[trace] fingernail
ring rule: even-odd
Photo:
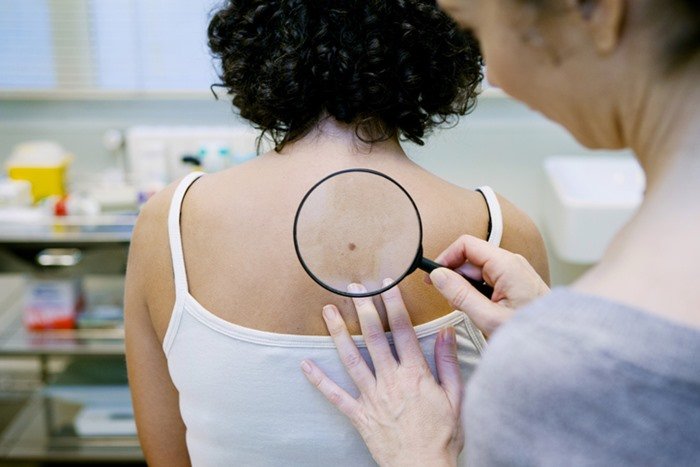
[[[304,360],[304,361],[301,362],[301,368],[304,373],[309,374],[311,371],[311,367],[308,362]]]
[[[453,327],[449,327],[448,329],[447,327],[446,338],[446,342],[451,345],[454,345],[456,342],[456,337],[455,328]]]
[[[351,293],[362,293],[366,292],[366,291],[365,287],[360,284],[353,283],[349,285],[348,284],[347,291]]]
[[[336,316],[334,307],[329,305],[328,305],[323,308],[323,314],[324,318],[328,321],[332,321],[335,317]]]
[[[395,282],[391,279],[389,278],[385,278],[387,279],[384,279],[382,285],[383,287],[387,287],[393,284]]]
[[[444,343],[450,346],[454,345],[455,341],[455,339],[454,328],[450,327],[446,328],[441,329],[441,338]]]
[[[443,287],[447,280],[447,273],[441,268],[436,269],[430,273],[430,279],[435,287],[439,289]]]

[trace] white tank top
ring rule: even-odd
[[[331,338],[327,336],[280,334],[243,327],[224,320],[206,309],[189,293],[182,248],[179,220],[182,201],[188,188],[202,173],[193,173],[184,178],[174,193],[169,213],[169,239],[173,263],[176,300],[163,345],[171,378],[179,393],[180,412],[186,427],[186,443],[193,466],[352,466],[375,465],[363,441],[352,426],[306,379],[300,369],[300,361],[311,358],[335,381],[355,396],[357,392],[342,366]],[[483,337],[462,312],[455,311],[438,319],[415,327],[421,345],[434,374],[434,343],[439,330],[447,325],[455,326],[460,364],[465,380],[473,372],[484,344]],[[502,232],[502,219],[498,202],[491,188],[481,188],[491,216],[489,241],[499,245]],[[365,359],[369,359],[362,337],[353,337]]]

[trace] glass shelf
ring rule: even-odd
[[[5,222],[0,231],[0,244],[55,244],[128,243],[138,214],[105,215],[92,216],[88,217],[80,216],[51,217],[26,223]]]
[[[0,459],[42,462],[46,461],[57,462],[143,462],[143,455],[136,437],[132,435],[116,436],[79,436],[76,431],[75,421],[81,410],[87,404],[68,397],[60,397],[48,390],[40,390],[33,395],[0,438]],[[93,396],[104,389],[97,387],[92,389]],[[107,394],[114,393],[114,388],[104,388]],[[86,386],[83,391],[88,392]]]
[[[52,218],[43,223],[21,224],[6,223],[0,227],[0,268],[12,274],[0,274],[0,357],[37,357],[40,364],[40,380],[45,383],[54,382],[33,394],[15,416],[0,437],[0,464],[19,462],[52,462],[92,464],[98,462],[144,464],[142,451],[133,430],[122,436],[104,435],[79,436],[81,424],[77,422],[81,413],[98,414],[104,421],[104,411],[81,412],[85,408],[116,400],[105,386],[117,384],[128,393],[124,363],[124,328],[54,330],[33,332],[26,329],[22,321],[25,286],[30,278],[82,278],[88,305],[94,297],[94,305],[116,304],[115,291],[122,283],[127,249],[137,215],[120,215],[89,218]],[[34,262],[38,251],[53,246],[60,248],[81,248],[82,259],[79,265],[67,267],[37,266]],[[56,393],[56,382],[65,385],[83,385],[81,389],[72,394],[100,394],[88,402],[65,396],[65,386]],[[91,362],[92,369],[83,368],[77,381],[66,368],[75,368],[78,362]],[[106,381],[110,368],[117,368],[123,374],[118,382]],[[116,411],[116,420],[125,415]]]
[[[106,329],[75,329],[65,330],[27,331],[22,322],[21,311],[21,304],[19,300],[15,305],[5,311],[3,318],[5,325],[0,331],[0,355],[9,356],[41,356],[45,355],[58,356],[91,355],[124,355],[124,332],[122,328]]]

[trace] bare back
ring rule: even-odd
[[[403,155],[374,153],[327,157],[308,151],[304,153],[284,154],[268,153],[244,165],[219,173],[204,176],[192,185],[184,199],[181,220],[184,253],[191,295],[207,309],[227,321],[255,329],[290,334],[326,335],[327,331],[319,312],[325,304],[336,304],[344,316],[351,332],[359,334],[359,327],[353,306],[349,300],[326,291],[309,278],[300,265],[293,248],[292,229],[294,215],[302,197],[315,182],[332,172],[353,167],[367,167],[386,173],[403,185],[414,199],[421,214],[424,228],[423,246],[426,257],[435,257],[461,234],[471,234],[485,239],[487,235],[489,215],[484,199],[479,193],[454,186],[420,168]],[[154,327],[161,342],[165,333],[174,301],[174,293],[166,226],[155,221],[148,228],[153,245],[159,245],[152,257],[154,267],[149,267],[153,287],[149,287],[146,298]],[[540,236],[529,219],[506,202],[503,207],[505,221],[502,246],[524,255],[547,278],[546,256]],[[404,280],[400,286],[415,325],[425,323],[451,312],[453,308],[430,286],[423,282],[423,273],[416,272]],[[172,186],[154,199],[151,208],[157,218],[164,219],[172,192]]]

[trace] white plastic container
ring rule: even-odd
[[[592,264],[600,260],[605,250],[612,239],[637,210],[642,201],[645,185],[645,177],[638,163],[631,156],[554,156],[547,159],[544,164],[546,177],[544,207],[544,217],[545,225],[556,254],[563,261],[576,264]]]
[[[0,208],[5,207],[26,207],[31,205],[33,200],[32,193],[32,186],[30,182],[23,180],[0,179]]]

